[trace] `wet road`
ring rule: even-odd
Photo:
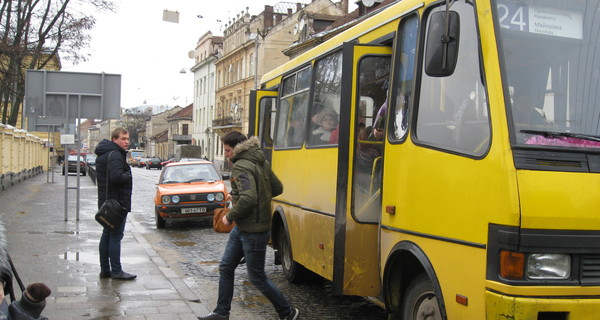
[[[133,210],[134,218],[144,227],[141,231],[146,239],[161,256],[179,275],[197,295],[202,302],[214,306],[216,302],[218,283],[218,263],[222,254],[228,235],[215,233],[212,229],[212,218],[202,221],[168,222],[165,229],[157,229],[155,225],[153,200],[160,171],[155,169],[149,170],[138,168],[132,168],[134,179]],[[292,304],[301,310],[301,319],[327,319],[362,320],[367,319],[382,320],[386,319],[385,311],[360,297],[339,297],[331,294],[331,283],[320,278],[304,284],[289,284],[284,277],[280,267],[273,264],[273,250],[269,249],[267,255],[266,270],[269,277],[282,291]],[[241,265],[236,272],[234,299],[232,304],[231,319],[278,319],[269,301],[256,290],[248,280],[245,266]]]

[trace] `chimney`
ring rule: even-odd
[[[297,4],[296,2],[296,11],[301,11],[302,9],[302,4],[298,2]]]
[[[264,30],[266,30],[271,27],[273,26],[273,7],[268,5],[265,5],[265,8],[263,13],[264,15]]]
[[[293,10],[290,8],[288,8],[287,11],[287,17],[291,17],[293,13]]]

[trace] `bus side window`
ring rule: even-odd
[[[310,114],[309,129],[307,145],[311,146],[334,145],[338,143],[338,129],[340,108],[341,94],[342,90],[341,85],[341,61],[342,53],[339,51],[322,58],[316,61],[314,68],[314,82],[313,86],[314,94],[313,102],[311,106]]]
[[[355,143],[353,173],[353,215],[358,221],[371,222],[377,221],[380,211],[383,156],[383,144],[385,128],[385,121],[388,103],[387,98],[388,86],[392,59],[388,56],[374,56],[364,56],[360,61],[359,70],[359,80],[358,87],[360,98],[356,106],[355,135]]]
[[[404,138],[408,130],[409,119],[408,118],[408,108],[411,101],[412,94],[411,92],[414,81],[414,71],[418,26],[418,17],[414,15],[404,19],[400,24],[397,43],[399,43],[397,55],[399,61],[398,66],[395,71],[395,89],[393,93],[396,96],[392,98],[390,125],[390,136],[392,140],[400,140]]]
[[[460,51],[454,72],[447,76],[440,77],[426,74],[423,69],[416,127],[416,138],[421,142],[438,148],[469,155],[478,156],[484,155],[489,146],[490,130],[486,93],[482,80],[478,40],[475,23],[474,8],[471,4],[457,2],[452,7],[458,14],[461,20],[460,31]],[[437,10],[445,10],[444,7]]]
[[[307,67],[299,71],[290,75],[283,80],[283,88],[281,93],[279,113],[275,129],[276,133],[275,148],[296,148],[301,147],[304,141],[308,108],[308,103],[311,68]]]
[[[286,97],[281,99],[279,113],[277,122],[276,133],[275,147],[280,148],[287,148],[300,147],[304,141],[307,114],[308,100],[308,90],[302,93]]]

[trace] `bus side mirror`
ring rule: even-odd
[[[460,27],[460,22],[458,13],[454,11],[440,11],[432,14],[429,24],[425,52],[425,71],[429,76],[436,77],[443,77],[451,75],[454,71],[458,55]]]

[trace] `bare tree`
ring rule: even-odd
[[[146,132],[146,124],[152,116],[152,108],[141,109],[143,108],[138,107],[134,108],[125,109],[122,117],[123,125],[129,132],[130,140],[130,146],[133,148],[138,148],[142,146],[145,142],[140,140],[140,132]]]
[[[82,50],[89,46],[90,38],[88,32],[95,26],[95,19],[80,10],[97,11],[114,11],[114,3],[110,0],[2,0],[0,10],[0,122],[15,126],[23,103],[25,90],[25,71],[29,69],[42,70],[52,61],[56,61],[59,53],[62,59],[78,63],[87,59]]]

